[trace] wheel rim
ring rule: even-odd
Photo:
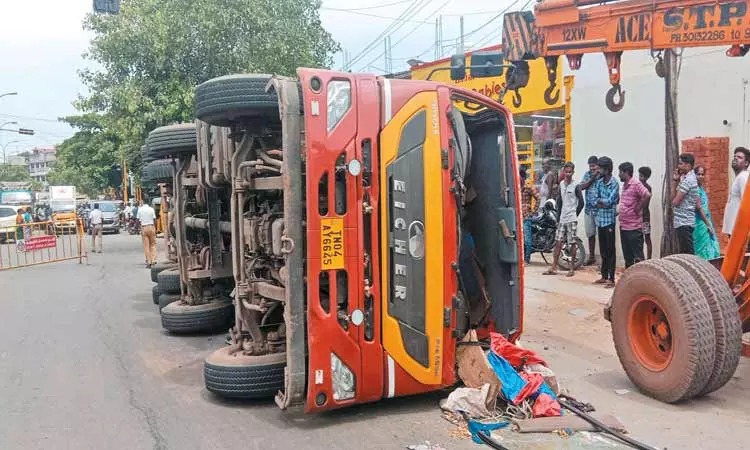
[[[634,355],[643,366],[653,371],[662,371],[670,364],[673,354],[673,338],[668,318],[665,312],[654,298],[649,296],[640,296],[631,307],[628,319],[628,333]]]

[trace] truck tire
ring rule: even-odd
[[[713,370],[716,342],[713,322],[709,306],[696,281],[688,272],[675,262],[662,259],[645,261],[632,266],[622,275],[613,293],[610,312],[614,345],[619,359],[628,377],[643,393],[663,402],[674,403],[689,399],[699,394],[706,386]]]
[[[587,255],[585,247],[582,240],[576,237],[575,239],[576,245],[576,258],[574,263],[574,267],[576,270],[582,267],[586,260]],[[571,259],[569,253],[568,245],[566,243],[561,250],[559,261],[560,267],[564,270],[571,270]]]
[[[150,132],[146,140],[146,144],[148,147],[148,154],[156,159],[165,158],[171,156],[177,157],[195,155],[197,152],[197,136],[196,125],[193,123],[182,123],[184,124],[173,125],[156,128]]]
[[[141,148],[141,160],[143,164],[146,164],[152,161],[154,161],[154,157],[150,156],[148,152],[148,147],[144,144]]]
[[[160,311],[165,307],[170,304],[181,300],[180,294],[161,294],[158,299],[157,303]]]
[[[161,294],[161,292],[157,284],[152,287],[152,299],[154,304],[157,305],[159,304],[159,298]]]
[[[157,277],[159,273],[163,271],[169,269],[173,269],[177,267],[176,263],[170,262],[164,262],[155,264],[151,267],[150,272],[152,282],[157,283],[158,279]]]
[[[161,311],[161,318],[163,328],[174,334],[185,333],[193,333],[215,331],[225,331],[230,327],[234,320],[234,306],[231,301],[222,301],[220,302],[213,302],[197,305],[190,305],[183,302],[174,302],[164,307]]]
[[[180,274],[178,269],[174,268],[172,269],[165,269],[157,274],[157,283],[162,293],[171,294],[177,294],[181,292],[181,287]]]
[[[279,106],[276,93],[272,91],[267,92],[266,87],[272,75],[260,74],[237,74],[211,79],[197,86],[195,90],[195,114],[197,118],[211,125],[226,127],[236,123],[240,123],[252,118],[263,117],[279,121]]]
[[[256,356],[249,356],[239,353],[232,354],[231,350],[235,347],[226,346],[219,349],[206,358],[204,364],[204,380],[207,390],[220,397],[236,399],[250,399],[273,398],[276,393],[284,387],[284,372],[286,364],[286,353],[278,353]]]
[[[142,178],[144,181],[159,182],[171,182],[173,178],[173,169],[171,160],[167,159],[160,160],[157,160],[150,162],[142,168]]]
[[[707,301],[713,320],[716,341],[714,366],[707,385],[698,395],[705,395],[720,389],[732,378],[738,366],[742,348],[742,328],[736,301],[731,289],[719,271],[709,262],[694,255],[686,254],[668,256],[666,259],[675,262],[688,272],[698,284]]]

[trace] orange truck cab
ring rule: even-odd
[[[206,358],[204,375],[208,390],[222,397],[256,398],[274,396],[280,408],[303,404],[307,413],[442,389],[456,384],[456,347],[470,329],[477,329],[480,338],[495,330],[515,341],[522,331],[523,278],[520,200],[512,117],[507,108],[482,95],[447,84],[300,68],[295,79],[262,75],[236,75],[210,80],[196,88],[196,117],[214,126],[230,128],[236,146],[232,156],[232,259],[235,282],[234,297],[236,317],[230,344]]]

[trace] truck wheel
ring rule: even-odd
[[[157,274],[157,283],[162,293],[176,294],[181,292],[180,275],[179,270],[175,268],[170,269],[166,269],[162,271]]]
[[[247,356],[240,352],[231,353],[233,347],[227,346],[219,349],[207,357],[204,363],[204,380],[207,390],[218,396],[225,398],[251,399],[272,398],[284,385],[284,372],[286,364],[286,353],[278,353],[256,356]]]
[[[226,127],[236,123],[240,123],[249,118],[262,117],[279,120],[279,107],[276,92],[266,92],[266,87],[272,76],[264,74],[238,74],[215,78],[198,85],[195,90],[195,114],[197,118],[211,125]]]
[[[724,386],[733,376],[739,363],[742,347],[742,329],[736,301],[731,289],[718,270],[709,262],[694,255],[687,254],[671,255],[665,259],[675,262],[689,273],[698,284],[707,301],[712,316],[715,332],[716,343],[713,370],[706,386],[698,395],[704,395],[715,391]]]
[[[662,259],[645,261],[631,267],[622,275],[614,291],[610,310],[614,345],[621,363],[630,380],[645,394],[664,402],[673,403],[692,398],[704,389],[713,369],[716,343],[713,322],[708,304],[697,283],[691,274],[674,262]]]
[[[174,302],[164,307],[161,311],[162,327],[173,333],[192,333],[225,330],[230,327],[234,320],[234,307],[231,301],[222,301],[220,302],[214,302],[198,305],[191,305],[181,302]]]
[[[148,153],[148,147],[144,144],[141,148],[141,160],[143,164],[147,164],[155,159]]]
[[[159,297],[161,294],[161,292],[157,284],[152,287],[152,299],[154,304],[158,305],[159,303]]]
[[[173,125],[156,128],[150,132],[146,140],[146,144],[148,148],[148,154],[156,159],[159,159],[171,156],[177,157],[195,155],[197,152],[197,136],[196,125],[193,123],[182,123],[184,124]]]
[[[171,182],[173,178],[173,169],[171,160],[167,159],[160,160],[157,160],[150,162],[142,168],[142,178],[144,181],[161,182]]]
[[[171,262],[167,262],[163,263],[158,263],[152,266],[150,270],[151,278],[152,282],[157,283],[158,279],[157,277],[159,273],[165,270],[170,269],[174,269],[176,266],[176,264]]]
[[[181,300],[180,294],[161,294],[158,299],[157,303],[160,311],[165,307],[170,304]]]
[[[587,256],[585,247],[582,240],[579,238],[575,238],[576,246],[576,257],[574,263],[574,267],[576,270],[583,266]],[[562,246],[559,262],[560,267],[564,270],[570,270],[571,266],[570,246],[566,243]]]

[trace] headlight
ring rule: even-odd
[[[327,84],[327,129],[329,132],[337,125],[344,115],[349,109],[351,105],[351,89],[349,81],[345,80],[333,80]]]
[[[333,398],[337,401],[354,398],[355,394],[355,377],[353,373],[335,354],[331,353],[331,368],[332,376]]]

